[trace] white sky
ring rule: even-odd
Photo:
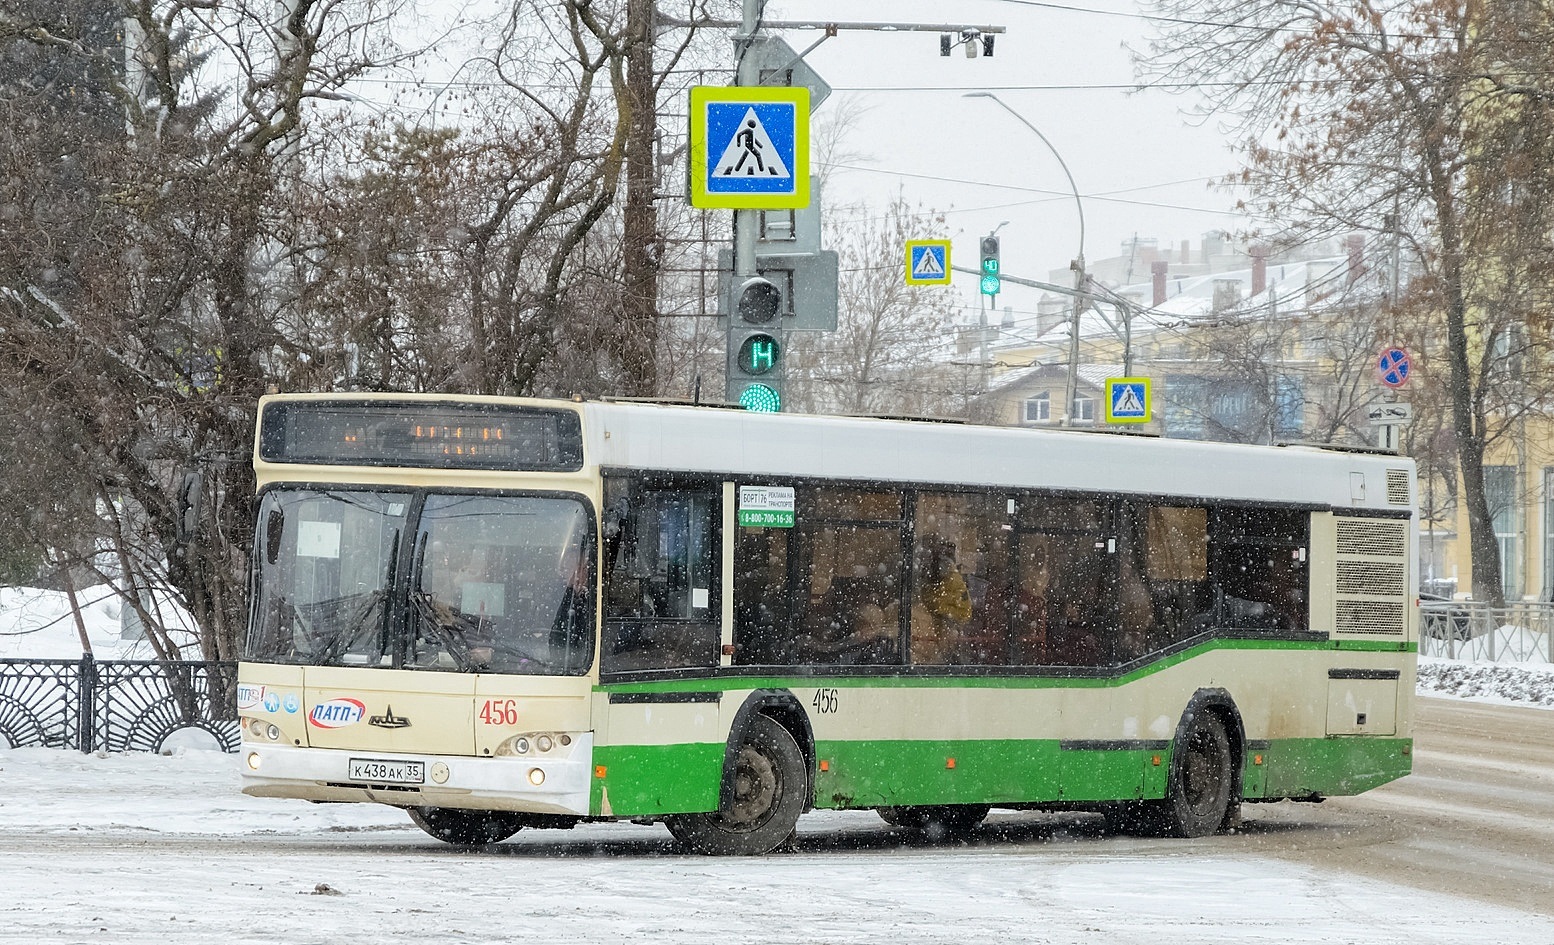
[[[1124,41],[1139,45],[1148,28],[1132,0],[1071,0],[1071,10],[1004,0],[965,0],[951,4],[911,0],[771,0],[770,19],[995,24],[1009,30],[997,38],[994,58],[969,60],[960,51],[941,59],[938,33],[841,33],[812,52],[806,60],[838,92],[816,114],[821,119],[845,94],[868,109],[848,143],[873,157],[865,170],[837,171],[827,203],[862,197],[880,205],[901,188],[909,202],[949,211],[948,232],[923,232],[922,238],[955,238],[958,265],[976,266],[977,238],[1009,220],[1001,232],[1003,265],[1009,273],[1048,281],[1050,270],[1065,269],[1079,247],[1078,215],[1063,170],[1036,136],[992,101],[962,98],[965,90],[990,89],[1044,133],[1066,162],[1084,202],[1086,257],[1092,261],[1117,255],[1134,236],[1174,247],[1189,239],[1196,253],[1204,231],[1244,229],[1244,219],[1230,212],[1235,197],[1206,185],[1237,167],[1226,135],[1215,126],[1191,127],[1182,114],[1195,100],[1161,93],[1127,94],[1124,90],[1092,87],[1130,84],[1135,80]],[[1036,294],[1012,288],[997,301],[1021,311],[1034,307]],[[813,30],[779,34],[800,51],[821,35]],[[956,276],[962,297],[976,305],[971,276]],[[898,91],[862,91],[874,87],[903,88]]]
[[[1234,195],[1208,186],[1237,167],[1226,136],[1216,125],[1194,126],[1182,114],[1197,101],[1190,97],[1125,91],[1136,80],[1124,42],[1140,47],[1149,27],[1132,0],[959,0],[953,3],[905,0],[768,0],[767,23],[785,20],[1002,25],[993,58],[967,59],[959,46],[949,58],[939,56],[939,33],[846,31],[822,43],[806,60],[836,92],[814,115],[817,125],[852,104],[863,110],[844,144],[856,157],[829,172],[828,224],[846,221],[839,205],[863,201],[876,212],[899,193],[911,204],[948,213],[945,225],[925,225],[919,237],[954,239],[957,265],[976,267],[978,238],[1002,224],[1002,258],[1009,274],[1070,284],[1067,268],[1079,249],[1079,221],[1067,176],[1042,141],[991,100],[963,98],[965,91],[990,90],[1046,135],[1068,166],[1083,203],[1087,260],[1117,256],[1134,237],[1174,248],[1187,239],[1196,253],[1205,231],[1242,231],[1248,222],[1232,211]],[[411,89],[405,79],[474,78],[460,63],[494,40],[487,26],[476,30],[454,27],[437,49],[394,75],[361,84],[359,108],[373,108],[372,100],[393,100],[413,113],[433,101],[439,121],[469,120],[461,89]],[[477,19],[501,7],[501,0],[424,2],[417,39],[430,42],[462,14]],[[1009,285],[996,306],[1033,314],[1040,293]],[[973,318],[981,304],[973,277],[957,273],[953,290]],[[800,52],[822,36],[817,30],[771,31]],[[712,47],[728,52],[714,62],[732,67],[732,46],[711,40]],[[683,15],[684,9],[664,2],[666,15]]]

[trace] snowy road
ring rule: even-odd
[[[1368,943],[1554,943],[1554,811],[1554,714],[1421,699],[1420,775],[1363,797],[1313,805],[1253,805],[1242,833],[1192,842],[1103,837],[1093,817],[999,814],[966,846],[908,841],[869,814],[819,814],[804,818],[795,850],[761,859],[723,860],[681,855],[662,828],[599,824],[561,833],[532,832],[475,853],[461,853],[425,837],[398,811],[353,805],[319,806],[241,797],[233,758],[217,755],[87,757],[43,750],[0,751],[0,942],[263,943],[573,941],[581,943],[1064,943]]]

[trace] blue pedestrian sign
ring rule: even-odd
[[[690,202],[695,207],[734,209],[790,209],[807,207],[810,200],[809,155],[809,89],[800,87],[695,87],[690,90]]]
[[[1382,384],[1393,390],[1405,385],[1411,373],[1411,358],[1405,349],[1398,347],[1390,347],[1383,351],[1378,359],[1378,375]]]
[[[907,285],[949,284],[951,280],[950,259],[950,240],[915,240],[906,242],[906,265],[905,280]]]
[[[1148,423],[1151,418],[1151,378],[1108,378],[1105,383],[1106,404],[1105,421],[1109,423]]]

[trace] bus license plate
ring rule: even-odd
[[[419,761],[395,761],[354,758],[349,760],[348,778],[352,780],[379,783],[419,784],[425,782],[425,764]]]

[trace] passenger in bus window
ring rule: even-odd
[[[818,620],[801,646],[811,662],[847,665],[876,665],[897,663],[896,649],[898,604],[893,601],[888,579],[856,573],[854,575],[833,577],[816,610]]]
[[[981,566],[975,580],[968,576],[973,612],[971,623],[958,655],[958,662],[973,665],[1001,665],[1016,661],[1011,633],[1018,623],[1028,620],[1037,601],[1013,578],[1010,570],[1009,551],[1006,542],[998,541],[978,556]]]
[[[1044,536],[1028,535],[1021,538],[1015,578],[1011,588],[1009,621],[1012,649],[1011,662],[1017,665],[1039,665],[1050,661],[1048,650],[1048,603],[1051,574],[1048,548]]]
[[[973,613],[967,584],[957,565],[954,544],[938,536],[930,536],[924,540],[919,559],[917,582],[921,614],[915,613],[912,625],[912,662],[916,664],[942,665],[949,662],[964,626]]]
[[[1089,535],[1053,536],[1055,553],[1050,596],[1053,602],[1049,615],[1048,631],[1049,663],[1068,666],[1097,666],[1110,661],[1110,641],[1103,639],[1102,634],[1112,596],[1110,584],[1105,575],[1104,544],[1095,542]]]

